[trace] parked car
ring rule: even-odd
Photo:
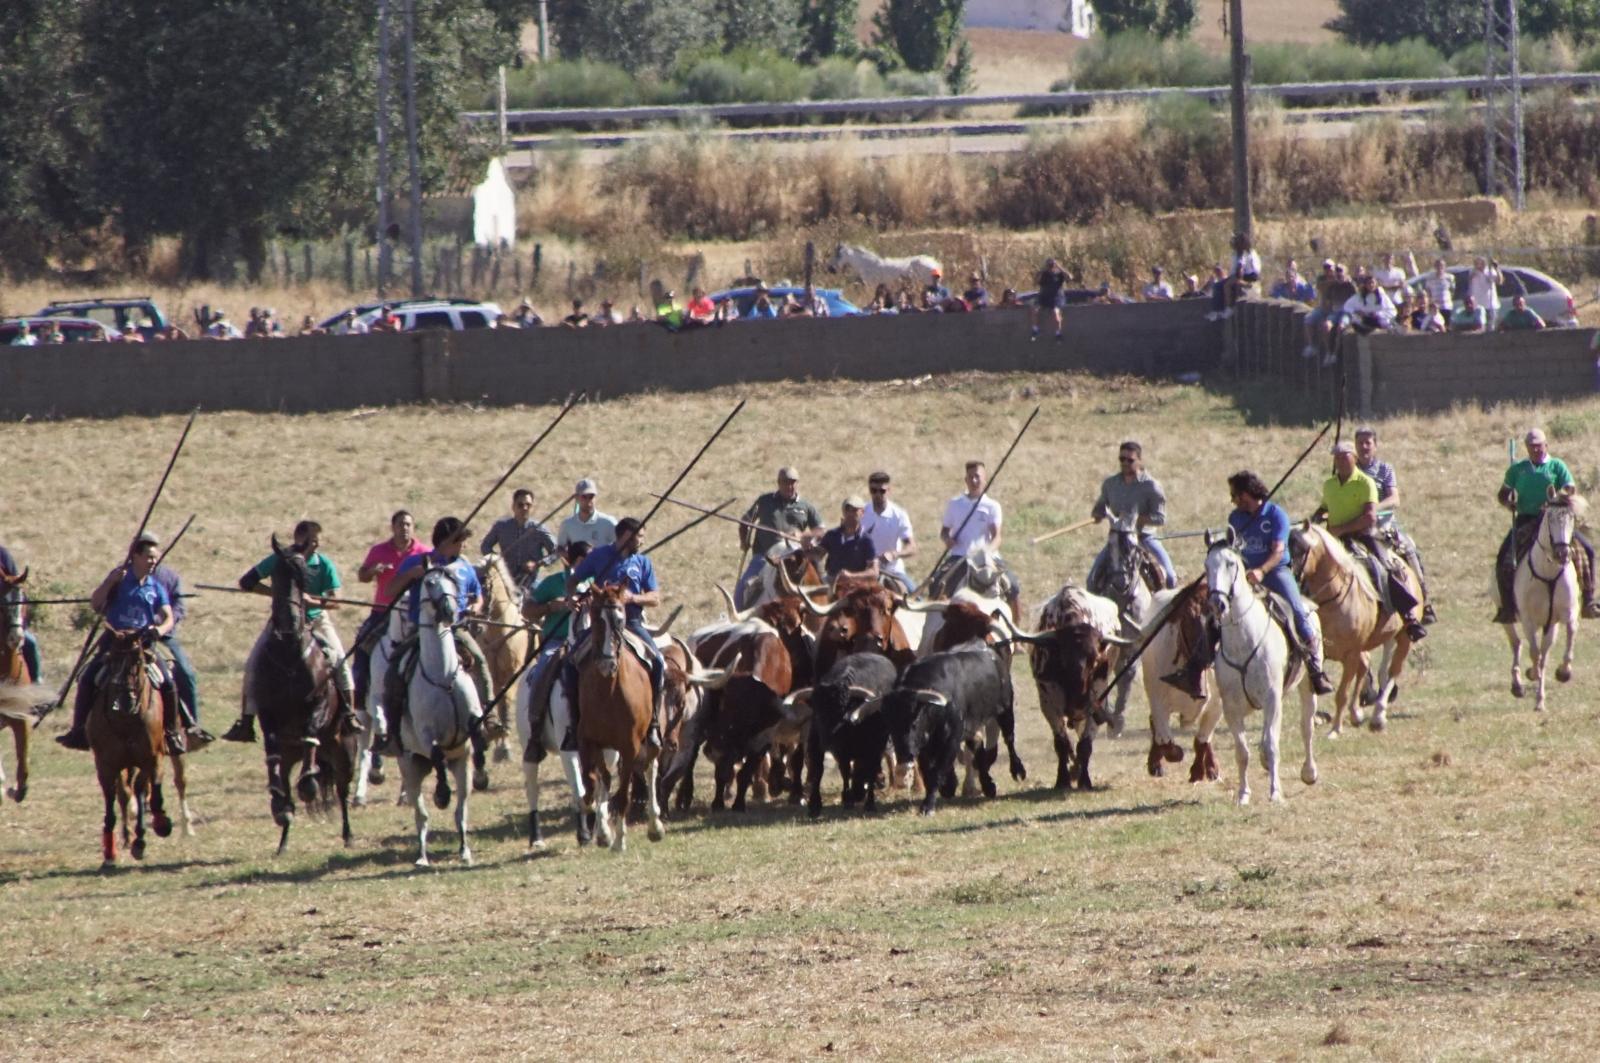
[[[740,287],[712,293],[709,298],[718,306],[731,299],[737,308],[740,318],[746,317],[756,298],[757,291],[756,287]],[[843,297],[839,289],[815,288],[816,293],[823,299],[830,317],[861,315],[861,310]],[[767,289],[770,299],[776,304],[784,302],[792,294],[797,300],[804,295],[804,286],[780,286]]]
[[[71,317],[52,315],[37,315],[29,317],[15,318],[0,321],[0,346],[9,346],[18,336],[24,323],[37,334],[41,326],[53,323],[61,333],[64,341],[68,343],[85,342],[103,342],[111,339],[111,334],[101,321],[85,317]]]
[[[1499,317],[1510,310],[1512,297],[1520,293],[1525,296],[1528,307],[1536,312],[1550,327],[1577,327],[1576,303],[1569,289],[1543,272],[1527,267],[1501,265],[1502,281],[1496,286],[1500,300]],[[1446,267],[1454,281],[1453,298],[1455,306],[1460,306],[1467,294],[1467,279],[1471,272],[1470,265]],[[1409,288],[1419,289],[1427,274],[1419,274],[1406,281]]]
[[[463,298],[435,298],[431,297],[366,303],[344,310],[323,320],[318,326],[333,334],[344,334],[348,328],[346,317],[353,309],[357,320],[370,327],[378,318],[387,306],[399,320],[402,332],[435,329],[456,331],[491,327],[503,314],[498,304]]]
[[[158,305],[147,294],[119,297],[53,301],[37,313],[38,317],[63,317],[92,319],[101,323],[109,331],[120,336],[129,323],[138,323],[139,330],[147,341],[157,332],[167,327],[168,321]]]

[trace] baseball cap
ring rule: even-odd
[[[843,500],[843,506],[850,509],[865,510],[865,501],[858,495],[851,495]]]
[[[1339,441],[1332,446],[1331,451],[1332,455],[1348,454],[1355,455],[1355,448],[1352,442],[1346,441]]]
[[[575,495],[582,496],[588,494],[597,494],[598,492],[596,481],[590,478],[584,478],[577,481],[575,488]]]
[[[134,546],[139,547],[150,545],[160,545],[160,538],[153,532],[147,530],[139,533],[134,542]]]
[[[1538,428],[1533,428],[1528,431],[1525,437],[1525,442],[1530,444],[1535,443],[1542,444],[1546,443],[1546,437],[1542,430]]]
[[[799,476],[797,468],[787,464],[779,469],[777,475],[779,480],[785,481],[798,482]]]

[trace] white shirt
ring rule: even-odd
[[[1443,311],[1450,311],[1453,307],[1454,276],[1447,272],[1442,275],[1436,272],[1430,272],[1423,277],[1421,283],[1432,299],[1436,307]]]
[[[1498,309],[1500,302],[1494,277],[1489,273],[1474,268],[1468,276],[1467,287],[1468,294],[1475,298],[1478,306],[1488,311],[1492,323],[1494,314]]]
[[[1249,274],[1253,274],[1259,277],[1261,266],[1259,255],[1251,249],[1238,254],[1235,259],[1235,275],[1242,278]]]
[[[1404,272],[1396,267],[1384,267],[1380,266],[1373,271],[1373,275],[1379,287],[1392,294],[1403,286],[1406,278]]]
[[[1164,281],[1153,282],[1145,286],[1143,290],[1143,296],[1145,300],[1170,300],[1174,298],[1174,292],[1171,285]]]
[[[880,557],[891,550],[895,550],[914,537],[911,520],[905,510],[895,502],[888,501],[883,513],[878,513],[870,503],[862,516],[862,531],[871,539],[875,555]],[[883,566],[880,562],[880,567],[902,576],[906,574],[902,560],[897,559],[891,564]]]
[[[1000,532],[1002,525],[1002,507],[997,501],[986,495],[977,503],[965,493],[951,499],[945,509],[942,524],[953,535],[957,535],[957,528],[961,529],[949,552],[956,557],[964,557],[975,544],[992,540]],[[978,512],[967,521],[967,515],[976,505]],[[965,528],[960,527],[965,520]]]
[[[1343,310],[1348,316],[1375,317],[1381,327],[1388,327],[1393,324],[1395,317],[1395,308],[1387,293],[1381,288],[1375,288],[1371,295],[1364,295],[1358,291],[1356,295],[1349,298],[1344,305]]]
[[[615,518],[596,510],[589,521],[584,521],[579,514],[573,513],[563,520],[559,528],[557,539],[557,545],[565,549],[571,542],[582,541],[589,543],[592,548],[612,544],[615,540]]]

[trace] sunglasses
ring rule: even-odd
[[[873,495],[882,495],[887,493],[887,487],[869,487],[869,493]]]

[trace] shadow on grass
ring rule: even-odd
[[[915,831],[920,834],[965,834],[1034,824],[1097,820],[1139,816],[1151,816],[1193,805],[1192,801],[1168,799],[1158,803],[1083,809],[1068,808],[1027,818],[1011,817],[977,823],[946,826],[927,826]],[[995,798],[993,803],[1022,800],[1037,803],[1044,800],[1068,800],[1066,795],[1048,789],[1026,791]]]
[[[109,879],[117,876],[137,874],[142,875],[184,873],[198,869],[233,866],[239,862],[234,858],[224,858],[155,863],[137,862],[123,852],[114,868],[105,868],[100,865],[53,869],[41,871],[0,872],[0,887],[20,882],[58,881]]]
[[[1336,416],[1336,393],[1331,384],[1325,380],[1319,385],[1304,388],[1294,381],[1271,377],[1231,378],[1219,372],[1208,376],[1206,390],[1211,394],[1229,401],[1237,408],[1247,424],[1253,427],[1274,426],[1319,427]]]

